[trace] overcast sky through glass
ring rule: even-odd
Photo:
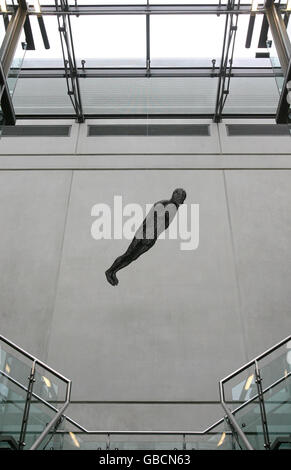
[[[199,61],[203,67],[211,64],[211,60],[215,59],[219,62],[221,55],[226,15],[186,15],[152,15],[150,20],[151,30],[151,66],[176,65],[197,66]],[[87,65],[130,66],[144,66],[146,53],[146,24],[145,15],[110,15],[88,16],[71,17],[71,21],[74,38],[74,44],[78,66],[82,59],[88,61]],[[62,58],[62,54],[56,16],[44,16],[45,23],[51,48],[47,50],[44,48],[36,18],[31,16],[31,21],[36,47],[36,51],[27,51],[26,60],[48,59],[51,61]],[[257,15],[251,49],[245,49],[245,43],[249,19],[249,15],[239,15],[238,27],[234,58],[238,60],[255,59],[262,20],[262,15]],[[78,5],[103,4],[145,4],[145,0],[129,0],[125,2],[120,0],[78,0]],[[152,0],[151,4],[198,4],[203,2],[184,0]],[[43,0],[41,4],[54,4],[54,0]],[[209,0],[205,3],[218,4],[216,0]],[[259,67],[261,59],[257,59]],[[69,1],[74,6],[74,0]]]

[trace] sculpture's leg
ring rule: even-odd
[[[117,285],[119,281],[116,276],[116,272],[124,268],[134,261],[140,256],[151,248],[155,244],[156,240],[154,239],[151,240],[139,239],[134,238],[130,245],[125,253],[116,259],[112,265],[106,272],[106,277],[108,281],[111,285]]]

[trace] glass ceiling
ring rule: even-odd
[[[207,117],[251,116],[274,117],[279,101],[278,76],[282,75],[280,67],[273,68],[273,60],[276,55],[274,48],[258,47],[264,14],[258,10],[255,16],[255,23],[250,48],[245,45],[250,21],[251,1],[226,1],[210,0],[206,2],[189,0],[90,0],[57,0],[58,11],[55,0],[40,0],[41,12],[50,46],[47,50],[44,45],[38,19],[34,10],[35,0],[29,0],[29,18],[35,46],[34,50],[26,50],[19,77],[13,96],[13,102],[17,117],[66,116],[82,115],[86,117],[119,116],[151,116],[176,117],[180,116]],[[287,2],[277,2],[286,22],[290,17],[284,11]],[[58,28],[61,21],[65,21],[67,40]],[[0,18],[0,40],[5,36],[4,23]],[[7,0],[7,6],[17,5],[17,0]],[[126,5],[132,10],[126,12],[117,9]],[[20,44],[28,41],[23,31]],[[69,5],[69,14],[62,9],[62,5]],[[20,57],[24,53],[19,46],[17,53]],[[289,22],[286,28],[290,37],[291,30]],[[183,7],[188,8],[187,12],[176,11]],[[269,29],[267,39],[273,40]]]

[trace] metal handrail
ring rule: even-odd
[[[30,450],[36,450],[40,445],[44,439],[49,433],[52,428],[56,425],[63,415],[64,411],[65,411],[69,404],[69,400],[67,400],[64,405],[45,428],[43,431],[31,447]],[[69,390],[69,394],[70,393],[71,387],[71,381],[68,386]]]
[[[224,384],[227,380],[228,381],[235,376],[247,369],[252,365],[256,365],[254,364],[259,361],[276,350],[277,349],[278,349],[286,343],[290,341],[291,339],[291,335],[289,335],[289,336],[264,352],[250,361],[240,368],[238,369],[234,372],[230,374],[220,381],[220,383]]]
[[[272,353],[291,340],[291,335],[290,335],[272,347],[266,350],[261,354],[247,363],[243,366],[227,376],[219,382],[219,391],[221,404],[231,424],[239,436],[242,440],[245,446],[250,450],[254,450],[247,438],[245,434],[240,427],[235,419],[234,415],[239,409],[243,408],[246,404],[251,402],[258,398],[258,394],[254,397],[243,404],[231,412],[227,406],[225,402],[224,384],[231,379],[252,366],[257,367],[259,361]],[[264,392],[268,390],[279,383],[291,374],[289,373],[282,378],[281,378],[267,388]]]
[[[183,430],[173,431],[128,431],[104,430],[106,431],[98,430],[88,430],[84,427],[66,415],[63,415],[63,418],[67,420],[71,424],[76,427],[82,432],[88,434],[151,434],[169,434],[204,435],[210,433],[215,427],[224,422],[224,418],[222,418],[213,424],[202,431],[187,431]],[[0,375],[2,375],[19,387],[28,393],[28,388],[10,376],[6,373],[0,369]],[[32,394],[36,399],[40,401],[54,411],[57,412],[60,411],[50,403],[45,400],[34,392]]]
[[[228,408],[225,403],[223,397],[223,393],[222,384],[220,381],[219,387],[221,400],[221,404],[232,426],[239,436],[248,450],[254,450],[254,449],[248,440],[245,434],[240,427],[234,417],[233,414]]]
[[[2,335],[0,335],[0,343],[2,342],[6,344],[24,356],[31,360],[34,368],[37,364],[44,369],[49,372],[53,375],[61,380],[66,383],[66,391],[64,404],[61,409],[57,411],[54,417],[46,426],[40,435],[34,443],[30,449],[31,450],[37,449],[53,427],[59,421],[70,402],[71,394],[71,380],[67,378],[44,363],[11,341],[6,338]],[[51,408],[55,408],[43,399],[42,398],[41,401],[48,405]],[[4,373],[5,377],[12,379],[11,377]],[[30,390],[26,389],[27,393]],[[34,395],[32,391],[31,396]],[[14,383],[16,381],[13,378]]]
[[[42,367],[56,376],[62,380],[68,383],[72,381],[50,367],[46,364],[17,345],[3,336],[4,335],[0,335],[0,343],[1,341],[7,344],[31,360],[34,361]]]
[[[0,342],[2,341],[33,361],[34,364],[38,364],[45,369],[54,375],[67,383],[66,400],[62,408],[58,410],[49,403],[42,399],[40,400],[56,411],[56,415],[47,425],[33,445],[30,450],[36,450],[40,445],[51,430],[58,422],[62,417],[79,429],[81,433],[103,435],[176,435],[185,436],[210,434],[213,429],[224,422],[225,418],[219,420],[207,428],[203,431],[123,431],[119,431],[115,430],[111,431],[103,431],[99,430],[95,431],[90,431],[85,428],[64,414],[64,412],[70,402],[71,392],[71,381],[53,369],[1,335],[0,336]],[[232,427],[241,439],[248,450],[254,450],[247,438],[234,417],[234,413],[245,406],[246,402],[242,404],[232,412],[228,408],[225,402],[224,385],[229,380],[250,367],[285,344],[291,340],[291,334],[289,336],[264,352],[237,370],[220,381],[219,386],[220,401],[223,408]],[[264,392],[268,390],[279,383],[287,377],[289,377],[291,373],[281,378],[268,387]],[[1,373],[14,382],[18,384],[16,380],[11,378],[7,374],[0,371]],[[69,431],[55,431],[54,432],[63,434]],[[257,396],[247,401],[247,403],[255,400]],[[227,434],[233,434],[228,431],[223,431]],[[36,394],[32,393],[33,396],[40,398]],[[27,390],[25,386],[19,384],[23,388]]]

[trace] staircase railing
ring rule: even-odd
[[[231,426],[242,440],[247,449],[253,448],[245,434],[235,418],[236,414],[249,405],[258,401],[259,405],[263,438],[264,438],[264,445],[265,449],[271,449],[272,445],[270,438],[267,415],[264,396],[267,392],[271,392],[276,387],[290,377],[291,373],[291,334],[289,336],[250,361],[243,366],[220,381],[219,386],[220,400]],[[236,390],[236,394],[241,393],[238,401],[232,395],[231,400],[226,398],[225,387],[236,377],[238,377],[247,370],[248,372],[247,376],[243,379],[241,378],[239,384],[232,388],[232,393]],[[289,346],[284,351],[282,355],[275,358],[271,361],[264,364],[260,368],[262,361],[266,358],[270,358],[275,352],[279,352],[285,345]],[[240,401],[241,403],[231,411],[227,405],[227,402],[235,403]],[[270,382],[264,388],[263,383],[264,379]],[[249,391],[253,385],[253,392]],[[265,369],[268,374],[263,373]]]
[[[252,444],[253,434],[263,440],[265,449],[272,449],[274,445],[270,439],[270,435],[274,434],[276,439],[277,435],[269,430],[265,396],[268,392],[273,393],[276,388],[291,376],[291,335],[267,350],[219,382],[220,401],[226,416],[203,431],[112,431],[104,430],[90,431],[63,414],[70,402],[71,390],[71,381],[15,344],[0,335],[0,353],[2,342],[8,346],[30,360],[31,364],[27,386],[12,376],[11,371],[4,367],[0,367],[0,374],[7,378],[11,383],[25,391],[26,397],[19,439],[19,449],[23,449],[27,429],[30,407],[33,398],[53,410],[54,415],[42,430],[31,446],[30,450],[36,450],[46,442],[45,448],[52,437],[69,434],[71,438],[76,434],[91,436],[107,436],[106,448],[111,448],[110,439],[115,435],[130,436],[179,436],[180,444],[184,448],[192,443],[186,440],[186,436],[211,436],[215,435],[218,440],[215,445],[219,446],[226,436],[231,437],[232,446],[236,448],[235,440],[239,447],[252,450],[257,447]],[[43,369],[62,381],[66,385],[65,398],[60,410],[47,400],[34,391],[34,383],[36,379],[36,371],[39,366]],[[243,429],[244,425],[237,417],[241,411],[247,409],[249,405],[258,405],[261,422],[260,429],[256,428],[256,432],[249,432],[249,429]],[[58,429],[58,425],[63,420],[73,428],[68,430]],[[288,433],[283,432],[279,439],[288,441]],[[226,390],[235,378],[235,383],[230,392]],[[227,423],[228,429],[222,429],[221,425]],[[237,406],[230,410],[229,404]],[[284,350],[281,355],[283,346],[288,346]],[[283,405],[279,399],[279,406]],[[268,383],[263,385],[263,381]],[[49,441],[44,441],[48,437]],[[70,430],[74,428],[74,432]]]
[[[25,446],[25,437],[27,433],[27,428],[30,412],[31,403],[33,398],[55,412],[53,418],[48,422],[39,436],[33,444],[31,450],[37,449],[46,436],[61,419],[70,402],[71,390],[71,381],[64,376],[53,369],[46,364],[35,357],[0,334],[0,365],[1,363],[1,351],[5,357],[8,353],[8,361],[6,358],[4,370],[0,369],[0,374],[20,389],[24,391],[26,395],[22,421],[18,444],[20,450]],[[33,390],[37,378],[38,380],[37,371],[38,366],[42,373],[45,371],[65,384],[65,395],[63,404],[60,409],[57,408]],[[11,349],[19,353],[21,358],[27,358],[31,364],[29,376],[27,378],[28,382],[27,386],[12,377],[13,369],[11,372],[11,362],[9,365],[9,359],[11,359],[10,351],[2,350],[1,345],[6,344]],[[44,382],[50,387],[52,386],[50,380],[43,375],[41,375]],[[17,357],[18,365],[18,371],[21,367],[21,363]],[[28,365],[24,362],[23,365],[24,371]]]

